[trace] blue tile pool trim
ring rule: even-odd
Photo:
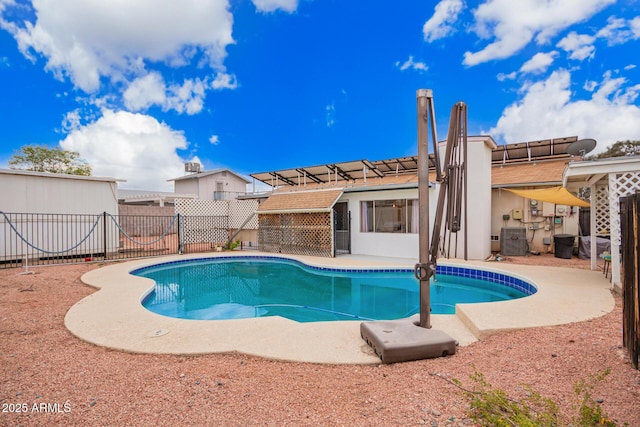
[[[357,272],[390,272],[413,273],[414,269],[402,268],[381,268],[377,269],[368,267],[358,268],[320,267],[307,264],[298,260],[284,257],[256,255],[244,256],[235,255],[229,256],[194,258],[164,262],[138,268],[131,271],[130,274],[136,275],[142,272],[146,269],[187,263],[198,261],[250,260],[270,260],[290,262],[304,267],[309,269],[330,272],[340,272],[344,273]],[[436,270],[436,274],[441,274],[460,277],[478,279],[500,284],[514,289],[523,293],[528,296],[536,293],[537,289],[533,284],[526,280],[516,277],[504,273],[481,269],[447,265],[437,265]]]

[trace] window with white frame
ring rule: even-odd
[[[361,232],[394,233],[418,233],[418,225],[419,205],[417,199],[397,199],[393,200],[384,200],[362,201],[360,206]]]

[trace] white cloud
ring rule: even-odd
[[[424,62],[418,61],[414,61],[413,55],[409,57],[406,61],[402,63],[398,60],[394,65],[402,71],[409,69],[416,70],[422,72],[428,70],[428,66]]]
[[[213,135],[209,138],[209,142],[213,145],[218,145],[220,141],[218,135]]]
[[[640,16],[636,17],[630,21],[630,28],[634,35],[634,38],[640,38]]]
[[[167,86],[161,74],[156,72],[152,72],[144,76],[138,78],[132,82],[123,94],[124,105],[132,111],[142,111],[154,105],[160,106],[164,111],[173,110],[181,114],[186,113],[190,115],[199,113],[203,108],[207,90],[211,89],[220,90],[237,88],[237,83],[235,76],[222,72],[217,73],[215,78],[210,84],[207,78],[201,79],[185,79],[182,84],[173,84]]]
[[[606,26],[597,32],[596,36],[607,40],[608,45],[611,46],[626,43],[627,41],[640,38],[640,34],[638,30],[638,22],[633,22],[639,20],[640,18],[636,17],[633,21],[627,21],[621,18],[609,17]]]
[[[583,89],[589,92],[593,92],[597,87],[598,86],[598,82],[592,80],[588,80],[584,83],[583,88]]]
[[[237,88],[238,84],[235,75],[231,75],[224,72],[219,72],[211,84],[211,88],[218,90],[226,89],[230,89],[232,90]]]
[[[336,108],[334,103],[330,104],[325,107],[326,115],[326,126],[328,127],[332,127],[336,122],[335,113],[336,115]]]
[[[252,0],[252,2],[258,11],[265,13],[275,12],[277,10],[282,10],[289,13],[293,13],[297,8],[298,4],[298,0]]]
[[[514,71],[510,73],[498,73],[497,76],[496,76],[499,81],[514,80],[517,76],[517,72]]]
[[[545,72],[552,63],[557,55],[557,51],[552,51],[547,53],[537,53],[530,59],[522,65],[519,72],[528,73],[541,73]]]
[[[79,126],[70,132],[66,138],[59,143],[64,150],[76,151],[92,165],[94,176],[107,176],[127,180],[122,187],[161,191],[173,191],[173,185],[165,180],[181,176],[183,172],[183,161],[177,154],[177,149],[186,149],[188,144],[183,134],[147,115],[118,111],[104,110],[101,118],[85,126]]]
[[[602,80],[596,84],[590,99],[572,99],[570,71],[559,70],[552,73],[546,80],[537,82],[526,87],[522,99],[505,108],[496,126],[487,132],[507,143],[538,139],[546,137],[558,137],[576,135],[582,138],[594,138],[599,142],[595,153],[601,152],[618,140],[640,140],[640,107],[634,104],[640,92],[640,85],[625,87],[627,81],[623,78],[613,78],[610,72],[604,74]]]
[[[166,101],[166,96],[165,94],[166,88],[164,80],[161,74],[156,72],[152,72],[136,79],[130,84],[123,94],[123,99],[126,106],[133,111],[139,111],[150,107],[155,104],[164,105]]]
[[[63,119],[62,126],[62,130],[64,133],[68,133],[79,128],[81,125],[80,109],[76,109],[66,114]]]
[[[180,113],[186,112],[187,114],[191,115],[199,113],[202,109],[204,104],[205,93],[207,86],[205,81],[198,79],[186,79],[182,85],[175,84],[171,85],[168,89],[167,101],[165,107],[167,109],[172,109]]]
[[[426,21],[423,27],[423,32],[425,41],[430,42],[446,37],[455,31],[454,25],[458,17],[464,6],[463,0],[441,0],[435,7],[434,13],[430,19]]]
[[[557,43],[557,47],[561,48],[569,53],[569,58],[581,61],[589,58],[590,59],[594,57],[595,53],[595,47],[593,44],[595,40],[595,37],[584,34],[577,34],[576,32],[572,31]]]
[[[108,2],[100,0],[57,0],[53,1],[34,1],[33,6],[36,18],[35,22],[18,23],[2,21],[2,26],[10,31],[17,41],[20,49],[25,56],[32,57],[36,54],[46,58],[46,69],[52,72],[59,79],[69,78],[75,86],[88,93],[94,93],[99,90],[102,78],[115,82],[147,74],[146,68],[159,61],[172,66],[182,65],[197,59],[215,69],[221,67],[226,54],[226,46],[234,42],[231,35],[233,19],[227,0],[212,0],[208,1],[188,0],[177,2],[170,0],[115,0]]]
[[[575,0],[553,1],[525,0],[488,0],[477,8],[474,12],[475,22],[474,31],[482,38],[495,40],[477,52],[465,52],[463,64],[471,66],[497,59],[503,59],[511,56],[520,50],[533,40],[539,45],[547,43],[552,36],[574,24],[585,20],[616,0]]]

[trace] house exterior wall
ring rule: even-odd
[[[491,162],[492,150],[495,146],[490,137],[469,137],[467,147],[467,159],[468,163],[467,172],[467,201],[468,205],[466,222],[467,226],[467,258],[474,260],[486,259],[491,253],[491,226],[492,220],[491,189]],[[457,248],[451,248],[450,257],[464,258],[465,252],[464,244],[465,226],[465,218],[462,217],[461,229],[458,233]],[[446,145],[440,144],[440,157],[444,159]],[[464,201],[462,208],[464,213]]]
[[[468,259],[486,259],[491,253],[491,214],[492,210],[491,199],[491,165],[492,147],[487,144],[484,139],[475,139],[469,138],[468,142],[467,201],[468,205],[467,212],[468,216],[467,221],[467,236],[468,242],[467,249]],[[462,258],[464,254],[464,239],[458,239],[458,257]],[[460,232],[464,234],[464,224]]]
[[[58,177],[53,174],[24,174],[0,173],[0,211],[7,212],[37,213],[74,214],[98,214],[104,212],[114,215],[118,213],[116,182],[107,180],[85,179],[81,177]]]
[[[487,138],[468,138],[468,160],[467,201],[468,205],[467,218],[467,259],[486,259],[491,253],[491,229],[492,221],[491,190],[491,163],[492,145]],[[417,259],[419,255],[419,238],[417,233],[377,233],[361,231],[361,223],[360,202],[371,200],[418,199],[418,189],[389,190],[377,191],[373,187],[370,191],[360,192],[346,192],[339,201],[348,201],[351,214],[351,250],[353,254],[396,257]],[[430,237],[432,233],[440,185],[436,184],[430,191],[429,209],[430,213]],[[458,234],[458,248],[451,248],[450,257],[464,258],[464,218],[462,227]]]
[[[418,233],[387,233],[361,232],[361,201],[407,199],[418,199],[418,188],[410,189],[357,192],[345,192],[338,202],[348,202],[348,208],[351,214],[351,253],[360,255],[387,256],[403,258],[418,259],[419,255],[419,240]],[[437,200],[437,196],[432,188],[430,200],[430,221],[432,224]]]
[[[552,216],[554,205],[539,203],[533,209],[538,211],[538,215],[532,215],[532,210],[530,199],[524,198],[508,191],[497,188],[492,190],[491,203],[492,207],[491,222],[491,236],[500,236],[502,227],[517,228],[524,227],[526,231],[526,238],[529,245],[529,250],[544,253],[553,252],[553,239],[548,245],[544,244],[544,238],[550,238],[555,234],[569,234],[578,235],[578,208],[564,207],[565,211],[559,212],[562,224],[555,224]],[[500,252],[500,240],[491,240],[491,251]],[[513,209],[519,209],[522,213],[522,220],[513,219]],[[503,220],[503,215],[510,215],[508,220]],[[539,227],[534,231],[532,227]]]

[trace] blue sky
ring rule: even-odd
[[[450,0],[434,1],[254,0],[36,0],[0,0],[0,168],[22,145],[37,144],[77,151],[93,166],[94,175],[125,179],[124,188],[172,191],[172,184],[165,181],[183,175],[185,161],[200,161],[205,169],[229,168],[241,174],[360,159],[376,160],[417,154],[415,94],[419,88],[433,89],[439,138],[445,138],[451,106],[460,99],[468,104],[469,134],[490,134],[500,144],[577,135],[598,140],[598,152],[618,140],[640,139],[640,2],[636,0]]]

